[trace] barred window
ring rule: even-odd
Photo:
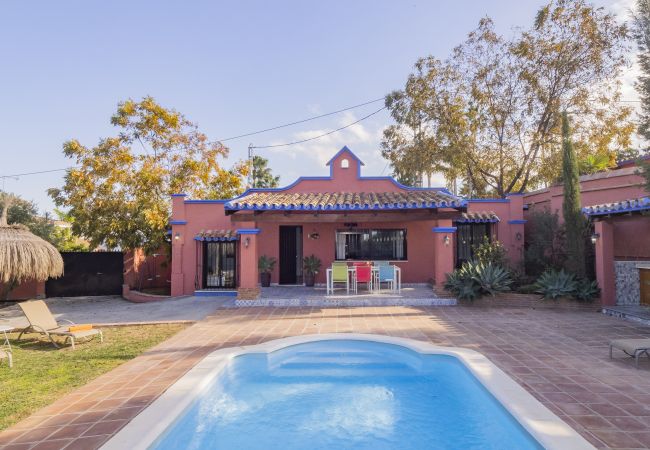
[[[338,230],[336,233],[336,260],[407,260],[406,229],[352,229],[350,230]]]

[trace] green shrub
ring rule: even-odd
[[[473,300],[487,294],[491,295],[510,290],[510,285],[513,281],[508,270],[503,267],[490,263],[484,263],[477,261],[467,261],[460,268],[447,275],[447,279],[444,288],[451,292],[460,300]]]
[[[474,252],[474,259],[482,263],[486,264],[490,263],[502,267],[508,267],[507,253],[506,250],[500,242],[496,240],[491,242],[488,236],[483,236],[483,239],[481,243],[473,248]]]
[[[563,270],[558,271],[552,270],[548,270],[539,277],[535,284],[536,288],[535,292],[541,294],[546,299],[552,299],[554,300],[563,297],[573,296],[576,291],[577,283],[575,275],[568,273]]]
[[[566,238],[564,226],[560,224],[558,212],[553,213],[547,208],[531,208],[528,213],[527,218],[528,221],[525,228],[525,239],[526,247],[524,253],[524,259],[525,273],[532,276],[537,277],[550,269],[558,270],[564,267],[566,256],[565,250],[566,244]]]
[[[580,301],[591,301],[595,298],[600,294],[600,289],[596,281],[592,281],[588,279],[582,279],[578,281],[574,295],[575,298]]]

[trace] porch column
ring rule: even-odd
[[[595,233],[599,235],[595,245],[595,255],[596,277],[599,286],[601,290],[601,301],[603,305],[616,305],[614,266],[614,236],[613,227],[611,223],[604,221],[599,221],[595,223]]]
[[[260,230],[257,228],[244,228],[236,230],[239,235],[240,253],[240,271],[238,293],[237,297],[240,299],[257,299],[260,293],[259,283],[257,240]]]
[[[456,231],[456,227],[452,226],[452,220],[438,220],[438,226],[433,228],[434,238],[434,276],[436,287],[443,287],[446,280],[446,274],[451,273],[454,269],[454,239]]]
[[[171,292],[171,296],[180,296],[186,294],[184,284],[183,261],[183,247],[184,249],[186,223],[185,216],[185,194],[174,194],[172,197],[172,219],[170,220],[171,230],[172,255]]]

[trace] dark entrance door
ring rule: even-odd
[[[232,289],[236,287],[236,244],[233,240],[226,242],[208,242],[204,243],[203,274],[204,281],[203,286],[207,289]]]
[[[279,241],[280,248],[279,251],[280,276],[279,281],[280,284],[302,284],[302,226],[280,226]]]

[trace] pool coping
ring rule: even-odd
[[[216,350],[198,363],[100,448],[104,450],[120,450],[127,448],[134,450],[145,450],[157,441],[160,437],[193,402],[198,396],[233,358],[248,353],[269,353],[299,344],[328,340],[359,340],[391,344],[404,347],[421,354],[441,354],[456,357],[524,428],[545,448],[551,450],[565,449],[578,450],[596,449],[587,440],[541,403],[503,371],[482,354],[471,349],[438,346],[424,341],[380,335],[352,333],[330,333],[295,336],[269,341],[258,345],[233,347]]]

